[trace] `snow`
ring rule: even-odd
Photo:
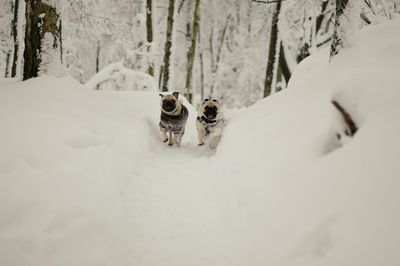
[[[61,63],[61,60],[58,49],[54,49],[54,37],[51,32],[46,32],[43,37],[41,45],[41,61],[39,69],[39,76],[44,75],[50,75],[58,77],[62,77],[65,73],[64,67]]]
[[[346,8],[344,9],[343,14],[339,18],[339,26],[337,34],[339,39],[342,40],[342,48],[346,48],[357,45],[357,40],[359,39],[359,35],[360,21],[359,16],[361,9],[361,0],[353,0],[347,2]]]
[[[120,76],[133,78],[135,87],[143,90],[156,91],[157,86],[156,81],[153,77],[148,74],[144,72],[137,71],[125,67],[122,62],[118,62],[109,65],[96,74],[87,82],[85,84],[88,88],[95,89],[97,85],[109,80],[114,80],[120,78]]]
[[[2,265],[293,265],[399,265],[400,229],[399,187],[400,129],[400,95],[397,71],[400,66],[400,19],[366,28],[361,34],[358,47],[345,49],[328,64],[329,50],[324,50],[306,59],[298,66],[287,89],[240,111],[227,114],[227,123],[222,140],[215,154],[196,146],[195,110],[186,102],[190,115],[181,147],[167,147],[161,140],[158,127],[160,97],[154,92],[120,91],[93,91],[70,78],[41,77],[24,82],[0,80],[0,201],[0,261]],[[353,138],[341,143],[335,137],[345,129],[341,117],[330,103],[332,99],[339,101],[353,117],[360,130]]]

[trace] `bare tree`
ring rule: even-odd
[[[174,10],[175,0],[169,0],[168,16],[167,21],[167,28],[165,45],[164,54],[163,64],[162,69],[163,69],[162,80],[162,91],[168,91],[168,86],[170,74],[170,68],[172,40],[172,35],[174,20]]]
[[[199,55],[200,73],[200,96],[203,101],[204,98],[204,82],[205,84],[204,77],[204,64],[203,49],[202,45],[201,32],[200,26],[199,24],[199,29],[198,40],[200,48]]]
[[[342,49],[344,44],[339,32],[343,29],[341,23],[341,18],[344,14],[344,12],[348,3],[348,0],[336,0],[336,8],[335,21],[335,25],[334,32],[332,37],[332,41],[330,53],[330,58],[332,58],[337,54],[339,53],[340,49]]]
[[[279,63],[279,70],[278,70],[283,76],[287,85],[288,81],[289,82],[291,75],[292,74],[288,64],[287,61],[284,47],[282,41],[280,43]]]
[[[199,29],[199,18],[200,0],[196,0],[195,4],[195,8],[193,22],[191,41],[191,45],[188,52],[187,57],[188,61],[187,68],[186,82],[185,86],[186,90],[185,95],[189,102],[192,102],[192,87],[193,69],[196,50],[196,45],[197,37]]]
[[[321,3],[321,10],[320,14],[316,17],[315,24],[315,34],[317,37],[319,33],[328,31],[329,27],[325,29],[323,29],[323,22],[330,19],[326,18],[334,12],[326,12],[331,0],[328,0]],[[312,35],[310,35],[309,38],[305,38],[305,41],[303,45],[300,50],[300,53],[298,54],[296,59],[298,63],[300,62],[311,54],[310,51],[312,44],[311,45],[309,44],[316,40],[313,40]],[[322,44],[318,43],[315,45],[319,46]]]
[[[212,29],[210,37],[210,53],[211,59],[212,79],[212,83],[210,87],[210,93],[209,97],[211,98],[213,96],[215,84],[216,82],[216,77],[218,73],[221,58],[222,50],[224,46],[225,37],[229,23],[232,18],[232,14],[229,14],[227,18],[222,32],[221,37],[216,56],[215,60],[214,58],[213,43],[213,29]]]
[[[26,0],[26,22],[25,39],[24,62],[24,68],[23,79],[26,80],[33,77],[37,77],[42,61],[44,39],[51,36],[52,40],[47,40],[52,42],[50,48],[59,51],[61,57],[61,46],[60,39],[61,31],[59,17],[56,8],[47,3],[47,1],[41,0]]]
[[[153,26],[152,15],[153,11],[152,10],[152,0],[147,0],[146,5],[147,3],[146,10],[146,22],[147,38],[147,42],[148,48],[147,52],[150,53],[151,53],[151,49],[153,41]],[[154,65],[152,61],[153,60],[148,60],[148,66],[147,73],[152,76],[154,76]]]
[[[276,52],[277,54],[279,48],[278,43],[278,25],[279,15],[281,8],[281,1],[283,0],[277,0],[276,3],[276,7],[274,13],[273,13],[271,30],[269,48],[269,52],[267,65],[266,72],[264,87],[264,97],[266,97],[270,95],[272,90],[272,86],[274,75],[274,70],[276,62]]]
[[[11,77],[15,77],[16,76],[17,68],[18,52],[19,54],[18,32],[17,27],[19,22],[18,21],[19,4],[19,0],[15,0],[14,4],[13,5],[13,18],[11,27],[11,31],[13,38],[14,46],[13,59],[11,73]]]
[[[101,50],[100,43],[98,43],[96,51],[96,66],[95,64],[96,70],[95,68],[96,72],[97,74],[100,70],[100,54]],[[96,90],[100,90],[100,85],[99,83],[96,87]]]
[[[9,69],[10,63],[11,51],[7,51],[6,56],[5,74],[5,78],[8,78],[9,76]]]

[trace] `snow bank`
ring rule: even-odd
[[[161,142],[158,129],[159,97],[156,93],[125,91],[93,91],[68,78],[58,79],[46,77],[24,82],[0,80],[0,212],[0,261],[2,265],[228,265],[400,265],[400,228],[400,196],[398,192],[400,168],[400,122],[400,97],[397,71],[400,67],[400,19],[368,28],[360,35],[359,47],[343,51],[328,64],[329,51],[325,50],[305,60],[296,71],[288,89],[243,110],[232,114],[224,131],[224,136],[215,156],[209,156],[203,149],[196,146],[195,111],[188,105],[191,114],[181,148],[168,148]],[[336,133],[345,130],[341,118],[330,103],[332,99],[338,100],[352,115],[359,128],[357,134],[343,145],[336,138]]]
[[[287,90],[252,106],[230,121],[217,155],[218,160],[226,160],[229,153],[230,166],[222,175],[235,192],[238,210],[247,221],[247,233],[252,232],[259,245],[252,245],[254,255],[260,261],[250,265],[399,265],[400,229],[400,196],[398,192],[400,171],[400,142],[398,138],[400,131],[400,93],[397,73],[400,68],[400,34],[400,19],[383,25],[367,28],[363,33],[357,48],[345,50],[328,65],[327,60],[329,51],[325,50],[311,57],[299,66]],[[329,102],[333,99],[338,100],[350,113],[359,127],[358,133],[342,147],[335,137],[335,132],[341,132],[345,129],[341,118]]]
[[[133,248],[137,232],[130,233],[135,214],[128,218],[125,211],[126,205],[134,203],[124,201],[127,187],[138,185],[131,176],[137,176],[140,180],[143,166],[152,164],[156,153],[165,149],[158,138],[159,98],[158,93],[140,92],[101,92],[90,90],[69,78],[60,79],[45,77],[22,83],[18,82],[1,81],[0,114],[1,127],[0,136],[0,264],[5,265],[132,265],[134,254]],[[192,117],[191,122],[183,141],[183,150],[194,137],[194,112],[191,108]]]

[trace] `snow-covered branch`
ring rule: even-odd
[[[157,90],[156,80],[151,76],[149,74],[131,69],[125,67],[122,62],[116,62],[118,63],[113,63],[109,65],[99,72],[94,75],[89,81],[85,83],[85,86],[95,90],[96,86],[104,82],[115,78],[119,75],[122,75],[133,78],[136,82],[141,84],[143,89],[152,90]]]

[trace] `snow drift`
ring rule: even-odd
[[[189,106],[190,116],[181,148],[169,148],[162,143],[158,132],[159,98],[156,93],[124,91],[120,92],[90,90],[71,79],[41,78],[24,82],[0,80],[0,257],[1,265],[284,265],[400,265],[400,259],[400,196],[398,192],[400,169],[400,122],[400,94],[397,73],[400,68],[400,19],[368,28],[361,35],[358,47],[345,50],[328,65],[328,51],[322,51],[300,65],[287,89],[231,116],[216,154],[211,156],[196,146],[195,110]],[[341,118],[330,102],[337,99],[352,115],[360,130],[353,138],[339,143],[335,135],[345,129]]]

